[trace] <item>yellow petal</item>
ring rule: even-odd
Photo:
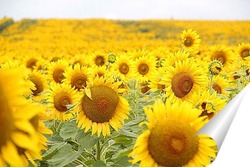
[[[12,132],[11,138],[14,143],[18,146],[25,149],[29,149],[34,151],[38,151],[36,150],[38,149],[39,152],[39,149],[37,147],[38,139],[39,138],[36,138],[32,137],[32,138],[28,135],[25,134],[21,132],[14,132],[13,134]]]
[[[26,167],[25,166],[25,165],[22,160],[18,153],[17,148],[12,144],[14,143],[8,142],[7,141],[6,145],[2,146],[2,149],[1,150],[3,159],[12,166]]]

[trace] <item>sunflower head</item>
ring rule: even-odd
[[[61,59],[54,62],[51,62],[48,66],[47,71],[48,69],[48,80],[53,81],[53,82],[61,84],[62,82],[65,77],[64,75],[65,71],[69,68],[69,65],[66,60]]]
[[[165,105],[162,101],[157,101],[154,105],[144,108],[145,113],[148,117],[149,122],[146,122],[148,129],[146,130],[138,137],[133,150],[129,155],[133,157],[132,163],[135,163],[139,161],[141,166],[186,166],[198,165],[199,166],[205,166],[209,164],[212,156],[214,158],[216,154],[216,144],[209,136],[196,135],[197,131],[204,125],[203,118],[198,118],[201,112],[197,109],[193,108],[188,102],[178,103],[173,104],[173,103],[167,101]]]
[[[85,88],[87,84],[87,82],[89,78],[89,68],[84,66],[85,67],[82,67],[78,64],[77,64],[73,67],[75,68],[71,68],[66,72],[65,73],[65,77],[66,77],[64,81],[65,83],[69,84],[74,88],[79,91],[80,90]]]
[[[73,117],[73,116],[76,111],[76,107],[80,97],[76,90],[75,90],[69,85],[64,83],[62,84],[51,84],[50,87],[50,91],[48,91],[47,96],[48,96],[49,108],[51,112],[51,116],[52,114],[56,119],[61,120],[67,120]]]
[[[243,60],[248,59],[249,59],[250,55],[250,43],[246,43],[242,42],[244,43],[239,44],[237,48],[237,51],[240,56]]]
[[[89,83],[88,87],[85,88],[85,93],[81,100],[80,108],[81,112],[78,116],[78,124],[81,128],[85,128],[85,132],[89,130],[92,125],[93,127],[92,134],[98,133],[98,137],[101,133],[105,136],[110,134],[110,130],[109,125],[110,125],[117,130],[121,126],[120,122],[122,122],[127,116],[129,109],[128,102],[118,94],[119,90],[119,86],[118,83],[114,83],[110,80],[106,80],[103,78],[94,78],[93,83]]]
[[[221,71],[223,67],[223,65],[221,61],[217,60],[214,60],[210,62],[208,66],[209,70],[209,73],[213,75],[218,75]]]
[[[187,123],[181,122],[182,121],[172,120],[170,119],[163,122],[160,122],[156,127],[152,129],[150,134],[148,140],[149,145],[148,146],[149,152],[154,160],[160,165],[165,166],[181,166],[187,164],[194,156],[197,153],[199,145],[199,140],[198,136],[195,135],[195,132],[193,128]]]
[[[228,79],[221,75],[218,75],[212,78],[212,84],[211,86],[212,88],[217,94],[225,96],[228,96],[228,93],[226,89],[230,87],[230,82],[229,84]]]
[[[194,82],[191,76],[184,72],[182,72],[177,74],[173,77],[172,82],[172,90],[177,97],[181,98],[187,95],[191,90],[194,84]]]
[[[215,46],[211,48],[210,53],[208,57],[211,60],[209,61],[217,60],[221,62],[223,66],[227,68],[227,67],[231,65],[234,60],[236,60],[236,58],[234,57],[230,48],[226,47],[223,45],[219,46]]]
[[[91,57],[93,58],[91,58],[93,63],[90,64],[93,65],[91,64],[98,66],[102,66],[106,65],[108,58],[108,57],[105,53],[101,52],[96,52],[92,54]]]
[[[116,60],[116,55],[113,53],[109,53],[108,56],[108,60],[110,63],[114,63]]]
[[[91,93],[91,97],[86,96],[88,95],[83,96],[81,106],[82,104],[82,108],[86,116],[93,121],[99,123],[107,122],[114,116],[115,112],[117,106],[119,101],[119,97],[117,93],[111,88],[107,86],[103,85],[98,85],[90,88]]]
[[[152,55],[148,55],[146,56],[142,56],[135,60],[135,64],[133,64],[134,68],[133,73],[135,73],[136,78],[140,81],[148,81],[150,77],[151,77],[157,73],[156,68],[156,58]]]
[[[120,55],[120,56],[116,58],[116,60],[112,65],[112,66],[110,70],[112,70],[116,76],[120,78],[121,80],[126,81],[130,80],[133,76],[131,69],[132,71],[132,66],[133,62],[130,56],[126,54],[124,54]]]
[[[33,96],[37,96],[42,92],[45,90],[46,86],[46,80],[43,78],[45,78],[41,73],[37,71],[33,71],[33,72],[29,74],[29,78],[31,82],[35,85],[35,87],[32,91]]]
[[[199,36],[196,31],[195,31],[191,29],[187,29],[189,30],[184,30],[181,35],[182,43],[182,47],[183,45],[184,49],[190,52],[198,53],[199,51],[201,41]]]
[[[6,80],[0,80],[0,139],[0,162],[1,166],[27,166],[28,161],[34,161],[34,159],[41,159],[40,151],[41,151],[39,136],[45,137],[36,130],[37,125],[36,121],[32,120],[39,112],[43,112],[45,108],[44,107],[34,103],[33,104],[26,100],[23,96],[24,89],[29,89],[29,87],[25,86],[26,82],[25,77],[26,79],[25,72],[22,68],[17,68],[13,69],[0,69],[0,77]],[[13,87],[17,88],[13,91]]]

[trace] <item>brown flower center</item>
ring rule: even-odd
[[[143,63],[141,63],[138,67],[138,72],[142,75],[146,75],[149,71],[149,66],[147,64]]]
[[[201,104],[201,106],[203,110],[199,117],[206,116],[207,116],[209,120],[215,115],[215,114],[216,113],[212,112],[209,113],[206,108],[207,104],[208,103],[204,102]]]
[[[59,68],[56,68],[53,72],[53,78],[56,83],[62,83],[62,80],[66,77],[63,75],[64,71],[64,70]]]
[[[217,51],[219,52],[215,52],[213,56],[213,58],[218,60],[221,61],[222,65],[223,63],[223,66],[226,61],[225,53],[221,51]]]
[[[184,45],[187,47],[191,47],[193,44],[194,43],[192,38],[190,37],[186,37],[184,41]]]
[[[83,89],[85,86],[86,88],[87,76],[81,73],[76,73],[78,74],[73,75],[71,79],[71,86],[76,88],[78,90]]]
[[[124,74],[125,76],[129,71],[129,65],[128,67],[127,63],[122,63],[121,65],[120,63],[119,69],[120,73]]]
[[[145,93],[150,90],[149,84],[146,82],[144,82],[140,84],[141,88],[141,93]]]
[[[8,104],[8,102],[5,96],[4,92],[2,88],[2,85],[0,85],[0,135],[0,148],[2,148],[2,146],[6,144],[6,141],[10,139],[11,133],[14,128],[13,116],[12,114],[13,112]]]
[[[175,120],[165,120],[167,121],[160,122],[156,127],[152,129],[148,139],[148,146],[149,152],[153,159],[161,166],[166,166],[177,167],[182,166],[188,163],[194,156],[197,153],[198,149],[198,143],[199,139],[198,136],[195,136],[195,132],[190,125],[184,122],[179,121]]]
[[[37,59],[31,58],[26,62],[26,67],[31,69],[35,69],[34,68],[37,62]]]
[[[95,60],[95,64],[98,66],[103,66],[105,64],[105,60],[103,56],[97,56]]]
[[[245,49],[241,51],[240,55],[244,60],[245,58],[250,56],[250,49]]]
[[[44,90],[44,86],[42,81],[39,77],[32,75],[31,77],[30,75],[30,80],[35,84],[35,88],[36,89],[32,90],[33,95],[36,96]]]
[[[222,92],[222,88],[217,84],[213,84],[213,87],[212,87],[217,93],[221,94]]]
[[[72,104],[70,97],[69,98],[68,94],[63,93],[65,92],[61,92],[57,94],[54,96],[54,106],[57,110],[61,112],[65,112],[68,111],[67,105]]]
[[[111,88],[107,86],[101,85],[97,85],[99,86],[94,86],[90,88],[91,94],[91,99],[86,95],[83,96],[81,106],[82,104],[82,109],[84,113],[88,118],[94,122],[100,123],[107,122],[114,116],[117,106],[119,102],[119,97],[117,93]]]
[[[192,88],[194,83],[192,79],[187,73],[183,72],[177,74],[173,77],[172,84],[172,90],[177,97],[181,98],[185,96],[190,92]]]

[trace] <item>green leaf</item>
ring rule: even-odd
[[[92,147],[98,142],[99,138],[96,136],[91,136],[90,133],[85,133],[81,130],[79,131],[78,132],[76,136],[76,140],[83,148],[87,149]]]
[[[62,142],[60,143],[59,143],[51,147],[47,150],[46,151],[42,156],[44,161],[45,160],[51,159],[52,156],[61,148],[65,145],[66,145],[66,142]]]
[[[124,129],[120,129],[119,132],[119,133],[124,135],[128,137],[137,138],[138,136],[138,135],[134,133]]]
[[[106,164],[102,161],[96,161],[93,163],[93,167],[106,167]]]
[[[114,154],[113,159],[115,159],[115,160],[122,157],[128,157],[128,155],[131,151],[132,153],[133,146],[130,146],[126,148],[118,151],[118,152]]]
[[[90,159],[84,162],[84,163],[89,166],[93,164],[95,161],[96,160]]]
[[[52,158],[47,161],[53,165],[51,166],[62,167],[63,167],[69,164],[78,158],[81,154],[83,150],[84,149],[80,149],[77,151],[73,150],[71,145],[70,144],[66,144],[55,153]]]
[[[119,165],[123,167],[127,167],[125,166],[129,167],[133,165],[129,162],[129,157],[125,156],[122,157],[118,157],[120,158],[115,159],[114,164]]]
[[[70,121],[63,123],[63,124],[60,130],[59,135],[65,140],[72,138],[76,138],[75,137],[77,133],[78,128],[77,127],[75,121]]]

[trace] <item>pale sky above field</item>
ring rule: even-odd
[[[76,18],[78,19],[93,18],[120,19],[124,20],[149,19],[191,19],[195,20],[199,19],[218,20],[250,20],[250,0],[0,0],[0,18],[6,17],[10,17],[16,20],[24,18]]]

